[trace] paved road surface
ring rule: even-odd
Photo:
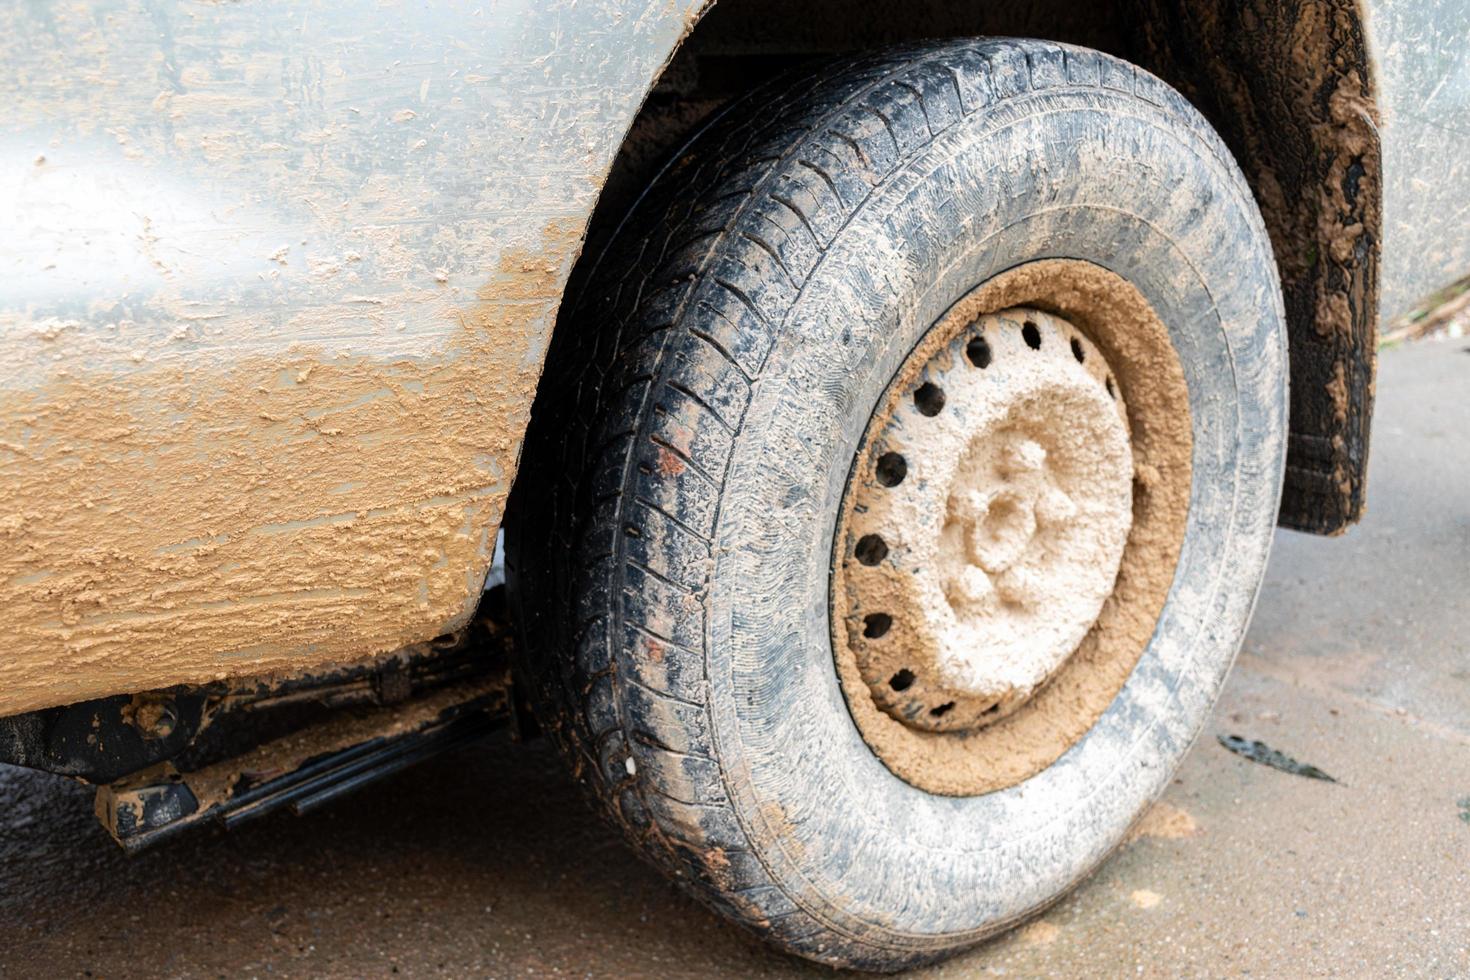
[[[1281,533],[1251,635],[1216,715],[1143,835],[1041,920],[921,976],[1470,976],[1470,354],[1455,340],[1390,351],[1383,357],[1368,522],[1341,540]],[[460,751],[308,818],[272,817],[233,836],[204,835],[128,861],[117,852],[91,818],[89,793],[62,779],[0,767],[0,976],[635,976],[758,977],[831,975],[766,951],[677,894],[594,819],[563,776],[549,747],[499,743]],[[1213,739],[1223,733],[1259,738],[1340,778],[1339,786],[1286,775],[1228,754]]]

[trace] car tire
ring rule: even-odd
[[[887,971],[935,959],[994,934],[1050,905],[1094,869],[1163,790],[1208,716],[1248,624],[1272,538],[1285,460],[1287,361],[1280,290],[1269,240],[1249,189],[1221,139],[1180,95],[1142,70],[1096,51],[1032,40],[976,39],[914,46],[824,65],[759,90],[704,127],[653,183],[569,296],[551,345],[507,519],[507,585],[522,635],[522,675],[578,779],[645,856],[704,902],[792,953],[837,966]],[[839,580],[854,558],[843,533],[877,419],[933,330],[969,296],[988,304],[945,329],[1007,331],[1051,315],[1057,344],[1085,333],[1116,371],[1134,441],[1131,494],[1135,527],[1145,526],[1152,494],[1175,493],[1155,552],[1124,552],[1117,582],[1153,580],[1148,600],[1107,599],[1087,642],[1114,629],[1127,649],[1062,742],[1014,749],[993,729],[899,732],[911,750],[885,748],[883,733],[903,720],[874,706],[847,646],[851,633]],[[1126,309],[1154,318],[1171,368],[1135,362]],[[1049,673],[1017,698],[1038,705],[1069,684]],[[968,777],[945,761],[989,739]],[[1148,387],[1168,370],[1176,373],[1176,402]],[[1131,627],[1105,625],[1122,607],[1145,610]]]

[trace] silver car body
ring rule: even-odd
[[[0,85],[9,109],[0,130],[0,561],[0,715],[131,690],[270,671],[298,671],[391,650],[461,626],[477,605],[557,306],[609,168],[644,97],[700,14],[703,0],[268,3],[183,0],[38,1],[0,6]],[[1470,72],[1459,3],[1376,0],[1369,7],[1383,121],[1386,213],[1382,312],[1390,315],[1470,268],[1470,238],[1464,234],[1470,130],[1463,127]]]

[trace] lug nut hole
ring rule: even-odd
[[[1080,364],[1085,362],[1085,352],[1079,340],[1075,337],[1070,340],[1071,351],[1076,361]]]
[[[1024,323],[1022,332],[1023,338],[1028,347],[1034,350],[1040,349],[1042,340],[1037,324],[1029,320]]]
[[[901,692],[911,687],[916,679],[915,674],[907,668],[903,668],[894,673],[888,682],[891,689],[897,692]]]
[[[865,616],[863,634],[866,639],[878,639],[887,634],[891,627],[893,621],[891,615],[884,613],[873,613]]]
[[[907,465],[904,456],[896,452],[887,452],[880,456],[875,467],[875,474],[878,481],[882,486],[892,488],[902,483],[907,474]]]
[[[1109,376],[1105,382],[1106,391],[1110,397],[1116,400],[1116,391],[1113,379]]]
[[[921,414],[930,417],[937,416],[945,404],[945,395],[943,389],[931,382],[925,382],[914,391],[914,400],[916,407]]]
[[[966,356],[975,367],[983,369],[987,368],[992,360],[992,351],[986,339],[982,336],[978,336],[971,339],[966,346]]]
[[[854,554],[858,561],[867,566],[875,566],[881,562],[887,557],[889,549],[882,537],[876,534],[868,534],[859,539],[854,550]]]
[[[936,707],[931,709],[929,713],[931,717],[939,718],[945,715],[955,706],[955,702],[951,701],[942,704]]]

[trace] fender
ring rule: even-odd
[[[530,0],[480,8],[441,0],[402,6],[357,0],[296,4],[125,1],[109,5],[6,5],[0,12],[0,87],[10,105],[0,153],[0,631],[9,641],[0,665],[0,716],[126,691],[346,662],[456,629],[477,605],[557,305],[605,174],[646,92],[698,14],[702,0],[619,5]]]

